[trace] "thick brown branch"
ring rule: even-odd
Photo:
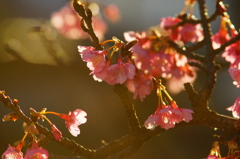
[[[118,84],[114,85],[114,91],[120,98],[122,102],[126,112],[128,119],[130,128],[130,132],[136,135],[138,134],[141,129],[140,123],[136,113],[136,111],[133,104],[132,104],[130,99],[129,98],[127,94],[128,92],[127,88],[122,85]]]
[[[197,42],[197,43],[190,46],[185,46],[187,52],[190,52],[195,51],[201,48],[205,45],[204,40],[203,40],[199,42]]]
[[[204,68],[202,64],[195,62],[188,62],[189,65],[200,69],[205,72],[207,72],[207,69],[205,67]]]
[[[201,97],[204,101],[204,103],[208,101],[210,97],[216,82],[216,73],[219,68],[221,68],[217,65],[216,65],[214,60],[215,60],[216,55],[214,51],[213,50],[211,37],[212,35],[211,26],[209,22],[208,21],[208,14],[205,2],[205,0],[198,0],[200,13],[204,35],[204,41],[206,48],[206,54],[205,56],[206,60],[204,64],[208,71],[206,72],[207,78],[206,76],[206,81],[204,85],[202,90],[200,91]]]
[[[207,55],[213,50],[212,46],[212,42],[211,38],[212,34],[210,22],[209,24],[208,19],[208,14],[205,2],[205,0],[198,0],[199,5],[199,9],[202,22],[201,24],[202,24],[204,36],[204,41],[206,45],[206,48],[207,52],[206,56],[211,56],[213,55]],[[211,58],[213,59],[215,57]]]

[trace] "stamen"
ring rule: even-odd
[[[171,96],[170,96],[166,90],[167,89],[163,89],[163,90],[165,94],[168,98],[170,102],[174,101]]]
[[[113,40],[107,40],[99,44],[102,45],[103,45],[109,42],[116,42]]]
[[[24,141],[28,134],[28,132],[25,132],[24,136],[23,137],[20,142],[16,148],[20,151],[22,148]]]
[[[50,125],[51,127],[53,125],[51,121],[44,115],[41,116],[45,119],[46,119],[46,120]]]
[[[159,79],[155,82],[157,82],[157,89],[158,103],[159,106],[165,105],[164,104],[161,91],[162,90],[161,87],[162,83],[161,85],[161,79]]]
[[[194,6],[195,3],[191,3],[193,4],[190,4],[190,12],[189,10],[190,14],[190,18],[192,16],[194,11],[193,12]]]
[[[183,15],[185,13],[189,5],[185,5],[181,12],[178,14]]]

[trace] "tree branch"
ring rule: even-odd
[[[103,46],[101,46],[98,38],[95,33],[93,29],[92,22],[91,17],[92,19],[92,13],[90,9],[86,8],[85,7],[79,0],[74,0],[73,3],[74,8],[77,13],[82,17],[81,24],[82,29],[87,33],[88,33],[90,37],[91,37],[93,42],[96,49],[97,50],[103,50]],[[86,27],[85,25],[86,23]]]
[[[127,88],[122,85],[119,84],[115,84],[117,85],[114,85],[114,91],[120,98],[122,102],[126,112],[128,119],[129,123],[130,131],[132,134],[137,135],[141,129],[140,123],[136,113],[136,111],[133,104],[131,102],[127,94],[128,92]]]

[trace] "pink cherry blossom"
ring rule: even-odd
[[[80,22],[80,18],[79,16],[74,10],[70,4],[68,4],[62,8],[61,9],[60,11],[56,12],[53,13],[51,17],[51,24],[56,28],[58,32],[65,36],[66,38],[73,39],[86,39],[89,37],[87,33],[86,33],[81,29]],[[96,34],[100,40],[104,39],[104,35],[108,29],[106,24],[100,16],[96,15],[92,17],[92,22],[94,30]]]
[[[119,61],[115,64],[109,66],[108,69],[108,74],[106,78],[104,79],[107,83],[112,85],[117,84],[117,83],[122,84],[128,79],[133,79],[136,71],[135,66],[131,63],[125,63],[120,59],[117,60]]]
[[[192,120],[192,115],[193,111],[189,109],[181,108],[178,109],[182,112],[183,118],[182,120],[186,122],[190,122],[188,121]]]
[[[194,68],[191,67],[187,64],[188,60],[186,57],[186,56],[176,53],[174,56],[174,60],[177,62],[173,62],[173,64],[169,73],[170,76],[171,74],[171,78],[167,79],[166,84],[166,86],[169,92],[173,94],[176,94],[185,89],[183,84],[187,82],[192,83],[194,82],[196,78],[196,74]]]
[[[223,54],[222,53],[222,57],[224,57],[226,61],[231,62],[229,63],[234,63],[236,60],[240,58],[240,41],[239,41],[235,43],[230,45],[231,46],[226,47],[226,48]]]
[[[25,159],[48,159],[48,155],[49,157],[48,151],[43,148],[39,148],[38,145],[38,143],[37,142],[33,142],[31,149],[27,150],[26,154],[24,158]]]
[[[87,67],[92,71],[96,73],[99,72],[105,67],[106,63],[106,56],[104,56],[108,53],[106,51],[96,50],[92,47],[78,46],[78,50],[80,55],[81,55],[83,61],[87,62]]]
[[[51,125],[51,126],[53,133],[54,137],[56,140],[60,140],[62,138],[62,134],[60,130],[54,125]]]
[[[173,61],[170,61],[172,57],[171,53],[166,53],[165,50],[167,49],[163,49],[158,52],[156,52],[152,50],[150,37],[147,37],[147,33],[143,32],[141,34],[139,33],[129,32],[125,32],[124,35],[126,40],[129,41],[137,39],[138,43],[133,46],[130,50],[133,52],[135,65],[139,69],[149,76],[152,76],[156,78],[162,77],[166,78],[167,76],[167,72],[169,72],[171,68],[172,62]]]
[[[1,157],[3,158],[1,159],[23,159],[23,154],[19,148],[17,147],[18,148],[12,147],[10,144],[9,146],[5,152],[3,153]]]
[[[195,25],[191,24],[186,24],[182,26],[179,32],[181,38],[179,39],[185,43],[188,42],[194,43],[195,42],[201,41],[203,38],[203,32],[202,28],[200,24]]]
[[[220,48],[219,47],[230,39],[229,33],[228,35],[227,32],[220,32],[216,33],[216,34],[212,36],[212,44],[214,49]]]
[[[166,87],[169,93],[170,92],[172,94],[177,94],[186,88],[184,88],[184,83],[192,83],[194,82],[196,78],[196,74],[193,75],[195,76],[190,76],[186,74],[183,77],[179,78],[174,77],[170,78],[166,81]]]
[[[230,111],[232,111],[232,113],[233,117],[238,118],[240,118],[240,97],[238,97],[235,101],[233,105],[227,108],[226,109]]]
[[[80,21],[76,14],[69,5],[64,7],[58,12],[54,12],[51,16],[51,24],[56,28],[59,33],[63,35],[67,38],[72,39],[86,39],[88,36],[80,27],[79,23]]]
[[[107,61],[106,64],[102,70],[98,72],[94,72],[94,71],[89,74],[92,74],[94,79],[95,80],[99,82],[103,82],[101,81],[105,80],[106,76],[107,78],[108,72],[108,68],[110,65],[110,61]]]
[[[106,8],[104,8],[103,12],[105,17],[110,20],[110,21],[114,23],[119,21],[121,17],[120,16],[120,12],[117,6],[118,5],[113,4],[109,4]]]
[[[150,47],[149,38],[147,36],[146,32],[138,33],[131,31],[124,33],[125,40],[129,42],[137,39],[138,41],[134,46],[130,48],[130,51],[132,51],[134,55],[134,61],[137,68],[142,70],[146,72],[150,71],[151,70],[150,61],[149,63],[150,57],[149,53],[150,51]]]
[[[148,118],[145,122],[144,125],[147,129],[154,130],[155,128],[156,127],[161,124],[157,123],[159,122],[159,118],[160,118],[159,114],[155,113],[156,114],[153,114],[150,116]]]
[[[226,24],[227,26],[228,19],[226,17],[222,17],[221,22],[220,29],[219,27],[219,32],[218,32],[214,35],[212,37],[212,44],[214,49],[220,48],[219,47],[230,39],[230,37],[228,33],[228,30]]]
[[[145,32],[140,33],[136,33],[132,31],[124,32],[124,36],[127,41],[138,40],[138,42],[130,49],[133,53],[134,57],[134,61],[137,69],[141,71],[149,77],[171,79],[175,86],[177,85],[172,92],[178,92],[184,89],[182,83],[187,82],[193,82],[196,78],[195,70],[188,65],[188,61],[187,57],[178,53],[173,49],[169,47],[163,45],[159,50],[155,50],[151,43],[156,43],[151,36],[150,36]],[[168,25],[168,19],[163,19],[165,20],[163,24],[167,26],[177,24],[176,22],[170,23],[173,19],[169,18],[170,20]],[[181,44],[178,45],[183,45],[183,43]]]
[[[182,115],[181,111],[180,111],[177,109],[173,109],[170,107],[166,107],[166,108],[159,110],[158,114],[160,115],[160,118],[158,122],[159,122],[160,127],[161,127],[167,130],[167,129],[175,127],[175,123],[177,123],[181,121],[182,119]]]
[[[146,50],[142,48],[144,47],[139,44],[141,43],[138,43],[134,45],[130,50],[134,53],[134,58],[135,56],[134,61],[135,63],[137,68],[149,73],[149,72],[151,69],[151,63],[149,61],[151,60],[151,56],[148,54],[149,50]]]
[[[155,54],[151,56],[150,61],[150,66],[151,66],[150,70],[147,71],[152,74],[149,74],[156,78],[162,77],[165,78],[169,78],[172,76],[169,74],[172,68],[173,62],[174,62],[172,58],[173,58],[173,54],[167,54],[163,51],[160,52]]]
[[[146,119],[144,126],[148,129],[154,130],[156,126],[159,126],[167,130],[167,129],[175,127],[175,123],[180,121],[178,120],[181,119],[182,115],[180,111],[177,110],[171,111],[171,107],[168,107],[161,109],[155,112],[156,113],[148,117],[147,121]]]
[[[177,62],[173,63],[176,65],[173,65],[172,69],[171,73],[172,71],[172,76],[178,78],[183,78],[185,76],[194,77],[195,75],[195,70],[191,67],[188,65],[189,60],[188,62],[188,58],[187,60],[186,56],[179,54],[175,54],[174,59]]]
[[[217,156],[213,155],[209,155],[206,159],[219,159]]]
[[[180,39],[180,35],[179,33],[180,27],[167,28],[173,26],[179,23],[180,21],[181,23],[181,19],[176,17],[166,17],[164,18],[163,18],[159,21],[161,21],[160,24],[160,28],[166,29],[168,31],[169,35],[172,40],[180,40],[179,37]]]
[[[147,129],[151,129],[151,130],[155,129],[156,126],[159,126],[167,130],[167,129],[175,127],[175,124],[180,122],[183,121],[188,122],[193,119],[191,114],[194,112],[191,110],[182,108],[178,108],[176,104],[172,104],[172,106],[163,106],[163,108],[158,108],[154,114],[148,117],[148,118],[145,122],[145,124],[144,124]]]
[[[233,84],[236,85],[239,89],[240,85],[240,59],[236,60],[233,64],[230,64],[230,67],[228,71],[233,80]]]
[[[76,137],[76,136],[80,134],[80,130],[78,126],[82,124],[86,123],[87,119],[86,120],[87,113],[84,111],[80,109],[76,109],[75,111],[71,112],[69,112],[69,115],[64,114],[60,114],[60,117],[65,120],[66,126],[71,134]]]
[[[138,97],[139,97],[142,102],[144,97],[145,99],[146,95],[150,94],[153,88],[153,84],[151,79],[152,78],[147,76],[142,73],[140,75],[139,73],[134,76],[134,79],[129,80],[126,82],[126,86],[128,89],[130,91],[134,93],[133,99],[136,99],[138,95]]]

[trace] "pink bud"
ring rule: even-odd
[[[20,150],[20,149],[13,147],[10,145],[9,145],[8,149],[3,153],[1,157],[3,158],[1,159],[23,159],[23,154]]]
[[[57,127],[54,125],[51,126],[55,139],[59,141],[62,137],[62,135],[61,131],[59,131]]]

